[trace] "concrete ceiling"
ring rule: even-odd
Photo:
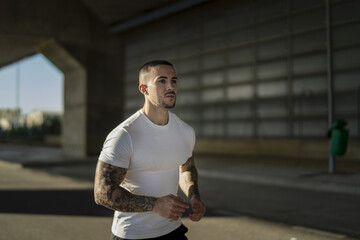
[[[81,0],[98,18],[101,21],[114,33],[117,34],[148,23],[196,6],[197,5],[214,0],[130,0]],[[0,40],[0,66],[4,66],[27,56],[34,54],[36,51],[35,46],[45,40],[29,35],[22,36],[5,34],[1,33]]]
[[[195,6],[204,2],[210,1],[212,0],[131,0],[133,1],[125,0],[82,0],[89,8],[102,22],[109,26],[112,32],[117,33],[126,31],[130,29],[178,12]]]
[[[130,19],[135,18],[144,14],[173,3],[179,2],[179,0],[125,0],[82,0],[99,18],[101,21],[110,26],[117,24],[122,23]]]

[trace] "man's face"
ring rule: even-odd
[[[146,92],[145,96],[146,96],[148,101],[153,105],[158,107],[167,108],[173,108],[176,102],[177,84],[177,78],[175,70],[171,66],[165,65],[157,65],[159,66],[152,67],[147,77]]]

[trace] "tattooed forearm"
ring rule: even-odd
[[[190,157],[185,164],[180,167],[180,186],[182,190],[187,196],[190,200],[193,196],[200,197],[198,185],[198,173],[194,163],[194,158]]]
[[[139,212],[152,211],[155,204],[157,198],[153,197],[135,195],[131,193],[125,189],[119,186],[125,177],[127,169],[122,168],[111,165],[98,160],[98,164],[96,169],[95,178],[94,192],[95,202],[108,208],[114,210],[126,212]]]

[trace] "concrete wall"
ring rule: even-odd
[[[328,129],[328,69],[331,69],[334,78],[335,118],[347,120],[351,139],[348,151],[345,157],[360,160],[359,143],[359,106],[358,102],[360,70],[360,24],[358,11],[360,2],[355,0],[339,1],[330,1],[330,12],[332,23],[329,29],[333,40],[330,49],[333,55],[333,67],[328,63],[326,14],[328,10],[323,0],[306,1],[300,0],[257,0],[228,1],[211,1],[194,8],[138,28],[126,34],[125,69],[125,114],[130,115],[139,108],[143,102],[142,96],[138,93],[136,77],[138,66],[147,60],[163,58],[173,62],[179,77],[178,84],[177,105],[173,110],[184,120],[194,127],[197,135],[196,152],[206,154],[221,154],[326,159],[328,155],[328,140],[326,136]]]
[[[65,74],[65,105],[63,133],[63,147],[65,156],[79,158],[89,155],[98,154],[107,133],[122,120],[122,42],[120,38],[112,35],[108,30],[88,9],[81,1],[64,0],[54,0],[50,1],[42,0],[33,1],[25,0],[4,0],[0,9],[0,67],[27,56],[41,52]]]

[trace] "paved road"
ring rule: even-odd
[[[247,166],[230,162],[219,166],[219,162],[209,161],[200,161],[198,165],[200,174],[200,186],[204,200],[216,211],[225,215],[241,216],[245,215],[277,222],[281,222],[294,226],[303,226],[328,231],[346,234],[360,239],[360,173],[342,173],[330,175],[325,172],[317,170],[310,171],[306,169],[286,169],[285,173],[282,168]]]
[[[249,216],[272,221],[285,223],[292,226],[301,226],[328,231],[342,233],[360,237],[360,196],[340,193],[331,193],[311,190],[297,189],[282,187],[240,182],[210,178],[203,176],[201,179],[201,188],[204,201],[214,209],[216,213],[232,216]]]
[[[356,173],[344,173],[330,176],[321,171],[317,170],[256,166],[232,161],[199,159],[198,164],[202,197],[208,208],[207,216],[199,223],[190,222],[185,216],[182,221],[190,228],[188,235],[189,239],[246,239],[250,240],[263,239],[299,240],[304,239],[318,240],[333,239],[360,239],[359,221],[360,217],[360,197],[358,193],[360,188],[360,175]],[[0,240],[27,239],[65,239],[108,239],[112,212],[93,203],[92,186],[95,164],[58,165],[54,159],[49,165],[45,160],[46,150],[42,148],[41,159],[35,164],[36,168],[22,168],[21,165],[0,161]],[[30,149],[12,147],[6,154],[12,157],[17,155],[33,161],[35,157]],[[0,159],[6,159],[1,153],[0,145]],[[7,161],[15,161],[8,157]]]

